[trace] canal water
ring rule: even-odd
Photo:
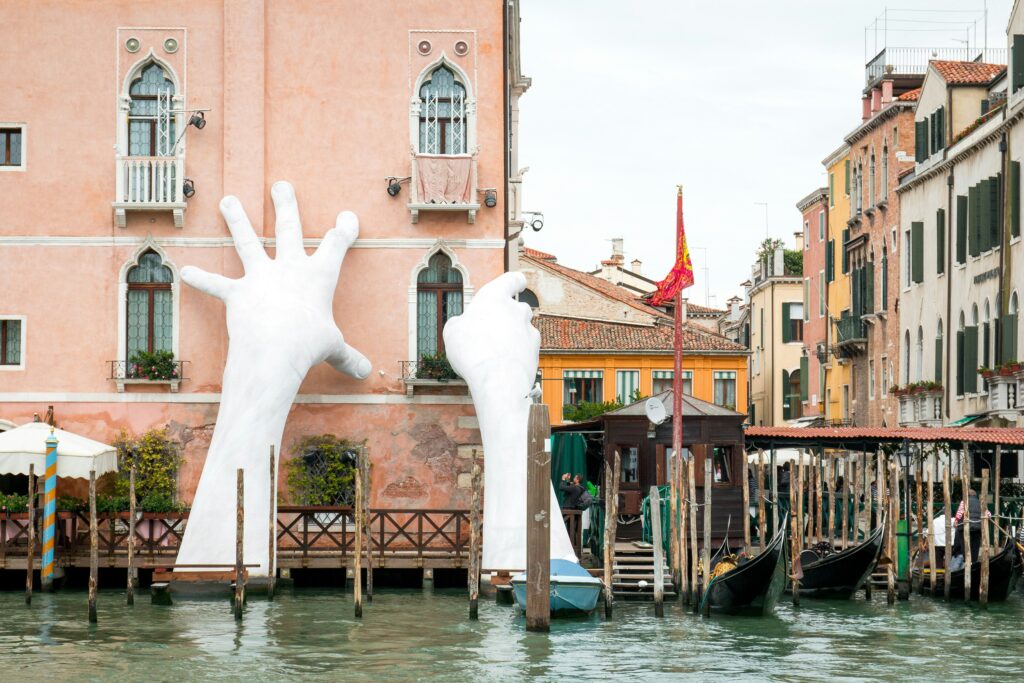
[[[805,600],[799,609],[783,603],[772,618],[698,618],[674,606],[656,620],[651,604],[619,604],[612,622],[595,615],[588,620],[554,621],[550,635],[526,634],[523,618],[510,607],[482,601],[479,622],[468,622],[465,591],[379,591],[365,607],[363,620],[354,620],[351,593],[302,589],[280,593],[273,603],[254,595],[240,624],[233,620],[228,599],[180,600],[170,607],[151,605],[144,591],[133,608],[125,607],[123,592],[100,591],[98,626],[88,626],[85,593],[36,594],[29,609],[18,592],[0,593],[0,681],[88,681],[343,680],[347,681],[684,680],[859,680],[912,681],[981,680],[1020,681],[1024,675],[1024,593],[1017,591],[1008,602],[984,609],[921,598],[889,608],[876,591],[874,601],[822,602]]]

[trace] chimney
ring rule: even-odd
[[[871,111],[870,109],[871,105],[869,96],[866,95],[862,97],[862,121],[867,121],[871,116]]]
[[[804,248],[804,235],[803,231],[794,231],[795,241],[795,249],[802,251]]]
[[[893,79],[889,78],[882,81],[881,86],[882,90],[881,97],[881,104],[885,105],[893,101],[893,88],[894,84]]]
[[[634,259],[631,263],[631,270],[634,274],[638,275],[642,275],[642,261],[638,259]]]
[[[738,297],[734,296],[728,300],[729,320],[738,320],[740,316],[740,304],[742,300]]]
[[[612,251],[611,260],[617,261],[621,264],[624,260],[624,253],[623,244],[624,240],[621,238],[612,238]]]
[[[872,88],[871,95],[871,108],[870,110],[872,115],[878,112],[881,108],[881,104],[882,94],[880,88]]]
[[[684,324],[687,322],[687,314],[688,298],[682,297],[681,299],[680,321]]]
[[[774,260],[772,272],[773,275],[782,276],[784,275],[784,251],[783,247],[780,247],[774,251]]]

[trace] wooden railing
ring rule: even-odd
[[[458,509],[371,509],[366,544],[375,559],[381,563],[390,557],[462,560],[469,556],[470,511]],[[352,507],[278,506],[277,547],[280,558],[337,558],[344,561],[354,549],[355,523]],[[177,555],[188,519],[188,513],[139,513],[135,533],[135,556],[152,564],[159,560],[170,561]],[[55,551],[74,565],[74,559],[89,556],[89,521],[87,512],[58,512]],[[100,557],[115,558],[127,556],[128,532],[128,512],[97,514],[98,550]],[[28,513],[2,513],[0,517],[0,568],[7,557],[23,557],[27,554],[28,536]],[[582,549],[582,518],[579,510],[562,510],[562,515],[578,556]],[[36,514],[36,555],[40,552],[41,514]]]

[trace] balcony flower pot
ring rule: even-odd
[[[999,376],[1009,377],[1014,375],[1014,370],[1009,367],[1004,366],[999,369]]]
[[[978,371],[985,379],[989,379],[995,375],[995,371],[990,368],[983,367],[978,369]]]

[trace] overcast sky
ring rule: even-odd
[[[675,184],[684,184],[686,230],[697,282],[688,292],[691,300],[703,304],[708,290],[713,304],[722,307],[749,275],[754,250],[766,233],[763,201],[768,203],[768,232],[792,245],[793,232],[802,228],[795,202],[827,182],[821,160],[842,144],[842,137],[858,125],[864,80],[865,28],[885,12],[885,3],[867,0],[855,3],[826,1],[716,2],[685,0],[625,3],[613,0],[521,0],[523,71],[534,83],[521,100],[520,163],[530,168],[524,180],[524,209],[544,212],[545,226],[540,233],[526,232],[527,245],[556,254],[564,265],[589,270],[610,253],[610,237],[624,237],[627,260],[642,259],[645,274],[659,280],[672,265],[674,244]],[[889,8],[888,46],[960,47],[968,24],[972,43],[983,43],[982,0],[900,0]],[[1003,47],[1011,0],[988,0],[988,47]],[[877,49],[886,45],[879,21]],[[873,56],[874,33],[869,31],[867,49]]]

